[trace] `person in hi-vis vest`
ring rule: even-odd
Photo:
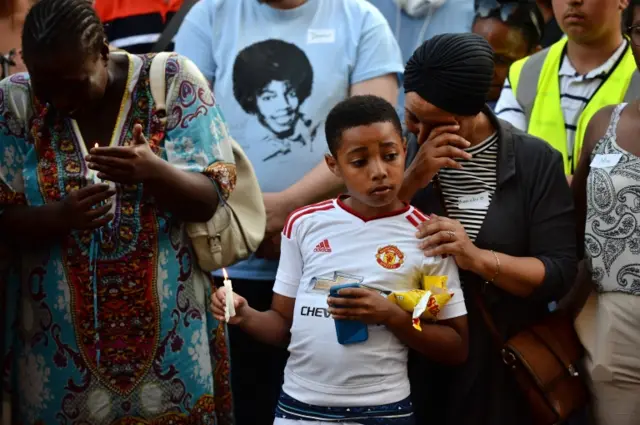
[[[556,20],[567,36],[545,49],[514,63],[511,67],[496,108],[497,115],[520,129],[545,140],[562,153],[564,158],[565,172],[570,182],[578,160],[586,127],[591,117],[602,107],[637,98],[640,93],[640,75],[637,71],[629,44],[622,31],[622,14],[628,4],[628,0],[552,0]]]

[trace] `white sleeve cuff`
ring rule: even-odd
[[[451,299],[443,308],[438,316],[438,320],[447,320],[466,315],[467,311],[463,293],[460,289],[456,289],[452,290],[454,295]]]
[[[296,298],[299,286],[299,282],[295,283],[288,283],[286,279],[282,279],[280,275],[276,279],[275,284],[274,282],[273,292],[286,297],[292,298]]]

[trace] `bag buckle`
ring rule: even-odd
[[[214,237],[209,236],[209,243],[210,251],[213,255],[222,251],[221,237],[220,233],[217,233]]]
[[[507,366],[514,368],[517,361],[517,359],[515,355],[510,351],[506,349],[502,349],[502,357],[503,363]]]

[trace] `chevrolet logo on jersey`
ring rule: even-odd
[[[352,275],[347,274],[340,272],[334,272],[332,277],[317,277],[312,278],[309,287],[310,292],[328,293],[331,287],[336,285],[352,283],[356,283],[360,284],[364,279],[363,277]]]
[[[354,283],[360,284],[364,288],[370,289],[378,292],[384,295],[388,295],[391,291],[386,288],[370,285],[362,284],[364,278],[359,276],[352,275],[341,272],[334,272],[331,277],[324,277],[312,278],[308,290],[309,292],[324,293],[329,293],[331,287],[336,285]]]

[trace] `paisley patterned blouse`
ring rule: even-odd
[[[207,312],[210,284],[198,266],[182,222],[157,206],[142,185],[117,185],[114,205],[114,218],[107,236],[96,240],[90,232],[74,231],[56,245],[20,252],[20,266],[14,264],[7,288],[8,309],[5,346],[4,389],[17,399],[18,414],[13,423],[28,424],[124,425],[129,424],[231,424],[231,408],[225,328]],[[166,65],[167,115],[166,126],[156,113],[150,92],[149,71],[152,56],[129,56],[129,78],[111,145],[126,145],[132,138],[133,125],[140,122],[155,153],[182,170],[207,174],[228,195],[235,185],[235,168],[227,129],[208,84],[195,65],[183,57],[172,55]],[[37,206],[62,200],[68,193],[94,179],[85,162],[86,148],[75,121],[60,118],[46,119],[47,106],[32,100],[28,75],[18,74],[0,83],[0,207],[19,204]]]
[[[585,252],[591,268],[594,282],[601,292],[621,292],[640,296],[640,158],[621,148],[616,141],[616,130],[620,115],[626,104],[621,104],[614,109],[609,126],[604,137],[597,143],[592,154],[592,160],[598,155],[614,155],[620,159],[613,166],[602,168],[591,168],[587,187],[587,213],[585,235]]]

